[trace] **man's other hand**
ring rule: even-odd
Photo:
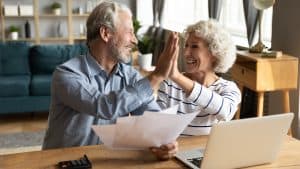
[[[178,150],[178,143],[176,140],[175,142],[163,145],[162,145],[159,147],[151,147],[150,150],[159,160],[168,160],[176,154]]]

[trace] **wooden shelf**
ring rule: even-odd
[[[13,18],[11,19],[22,18],[34,18],[34,16],[4,16],[3,15],[4,19],[8,19]]]
[[[47,42],[56,41],[68,41],[68,37],[48,37],[46,38],[42,38],[39,40],[44,41],[49,41]]]
[[[45,43],[50,43],[61,42],[69,44],[73,44],[75,40],[76,41],[83,41],[87,37],[79,35],[79,33],[73,31],[78,29],[74,29],[75,26],[76,28],[78,23],[77,20],[85,21],[89,15],[89,13],[77,14],[79,13],[73,13],[74,9],[78,7],[77,0],[62,0],[58,1],[62,4],[62,15],[56,15],[48,12],[44,10],[46,7],[50,6],[52,2],[45,0],[35,0],[31,0],[33,8],[33,16],[3,16],[3,6],[9,3],[10,0],[0,0],[0,41],[4,42],[7,41],[27,41],[32,42],[36,44]],[[13,23],[21,28],[23,24],[22,19],[29,19],[31,23],[32,32],[30,33],[35,36],[32,38],[19,38],[18,40],[14,40],[7,38],[7,28]],[[56,20],[62,22],[64,26],[66,22],[66,27],[67,37],[48,37],[49,35],[43,32],[51,32],[49,27],[45,26],[44,23],[52,25],[52,20],[54,21]],[[85,2],[83,2],[79,5],[84,8]]]
[[[42,14],[38,16],[42,18],[44,17],[47,18],[45,17],[50,18],[60,18],[69,17],[66,15],[61,15],[47,14]]]
[[[79,37],[74,37],[74,40],[86,40],[86,36],[81,36]]]
[[[88,14],[72,14],[73,17],[88,17],[90,15]]]
[[[19,38],[16,40],[10,39],[6,39],[6,41],[28,41],[33,42],[36,40],[33,38]]]

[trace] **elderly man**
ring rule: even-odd
[[[90,15],[87,21],[87,43],[89,50],[85,55],[76,57],[57,67],[53,75],[51,95],[51,103],[48,122],[48,128],[44,140],[43,149],[101,144],[101,140],[94,133],[91,128],[92,125],[110,124],[115,123],[117,118],[123,116],[142,114],[146,110],[160,110],[159,106],[157,105],[153,96],[153,92],[158,88],[161,81],[169,76],[172,63],[178,51],[178,36],[175,34],[170,35],[165,48],[160,57],[156,70],[148,76],[144,78],[131,66],[124,64],[130,60],[131,50],[136,46],[137,40],[133,32],[132,15],[129,9],[123,5],[108,1],[104,1],[95,8]],[[152,152],[160,159],[166,159],[176,153],[177,149],[177,141],[157,148],[151,148]]]

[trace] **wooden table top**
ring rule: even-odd
[[[0,169],[37,169],[41,168],[46,169],[52,169],[59,168],[55,165],[60,161],[80,159],[79,158],[86,154],[92,163],[93,168],[103,168],[107,169],[120,168],[128,168],[133,169],[137,168],[142,169],[146,169],[177,168],[184,168],[183,164],[178,161],[174,158],[167,161],[159,161],[148,151],[134,151],[112,150],[108,149],[102,145],[95,146],[87,146],[68,148],[57,149],[13,154],[0,156]],[[286,140],[276,161],[271,164],[249,167],[252,169],[279,168],[294,169],[300,169],[300,141],[287,136]],[[187,137],[179,139],[179,149],[184,150],[191,149],[196,147],[205,146],[207,140],[207,136],[199,136],[195,137]]]

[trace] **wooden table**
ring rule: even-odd
[[[157,161],[155,157],[148,151],[119,151],[107,149],[103,145],[97,146],[87,146],[70,148],[56,149],[51,150],[30,152],[7,155],[0,156],[0,169],[7,169],[53,169],[57,168],[56,165],[59,161],[78,159],[85,154],[86,154],[92,163],[94,169],[100,168],[107,169],[124,168],[133,169],[137,168],[142,169],[184,168],[183,164],[178,161],[174,158],[168,161]],[[276,161],[271,164],[249,167],[253,169],[277,168],[284,169],[300,169],[300,141],[287,136],[286,140]],[[207,136],[200,136],[196,137],[188,137],[179,139],[180,150],[184,150],[191,149],[196,147],[205,146],[207,140]]]
[[[284,112],[290,112],[289,94],[289,90],[293,89],[297,89],[298,77],[298,58],[284,54],[280,57],[276,58],[261,58],[260,54],[250,53],[247,51],[237,51],[237,58],[236,62],[233,66],[230,71],[232,78],[237,82],[242,92],[243,85],[254,91],[258,92],[257,116],[259,117],[263,116],[263,112],[264,92],[271,91],[282,91],[283,95],[283,102]],[[239,112],[238,110],[236,117],[239,120]]]

